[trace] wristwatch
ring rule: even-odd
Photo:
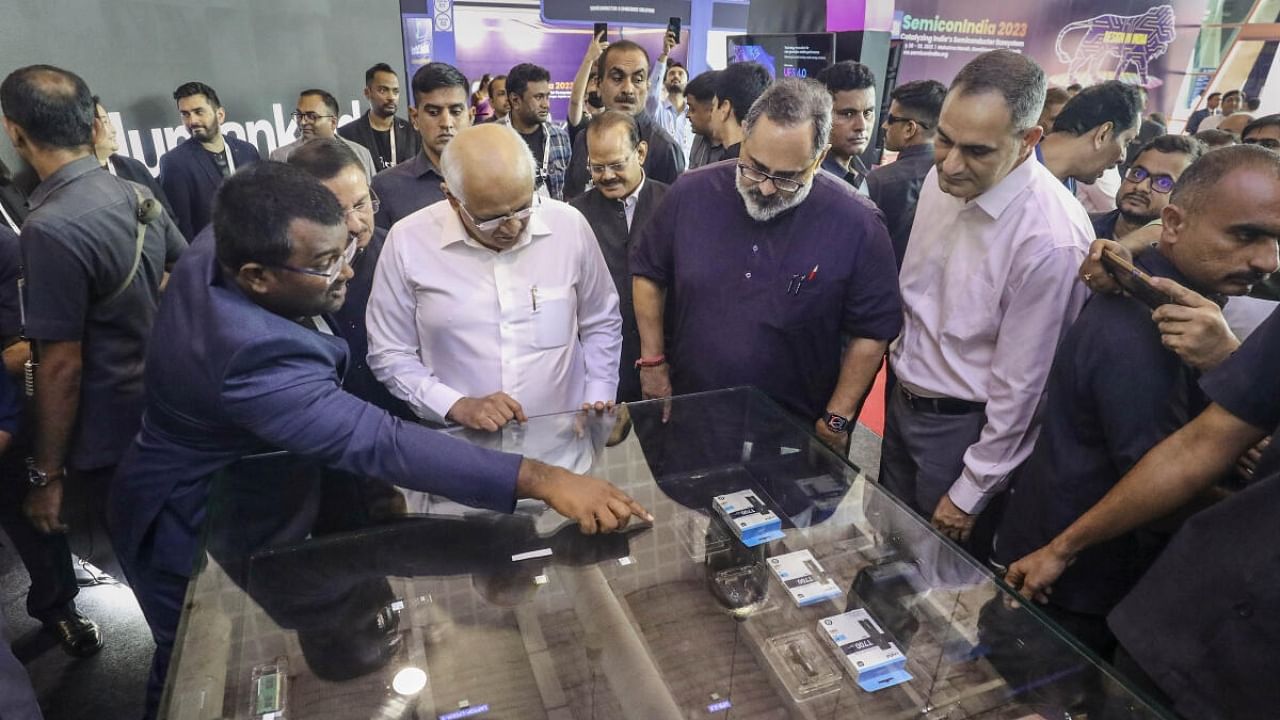
[[[28,480],[33,487],[45,487],[53,480],[62,478],[65,471],[61,469],[53,472],[45,472],[36,468],[34,459],[27,458]]]
[[[825,421],[828,429],[835,433],[842,434],[847,433],[850,429],[851,420],[835,413],[828,412]]]

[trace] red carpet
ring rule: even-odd
[[[885,417],[885,393],[886,373],[883,365],[876,377],[871,390],[865,401],[859,418],[860,422],[878,435],[883,437]]]

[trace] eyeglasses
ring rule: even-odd
[[[371,187],[368,190],[368,197],[364,200],[348,209],[343,216],[348,216],[354,212],[358,213],[369,212],[376,214],[379,210],[381,206],[380,200]]]
[[[770,179],[778,190],[789,194],[798,192],[804,186],[803,182],[791,178],[775,176],[740,162],[736,165],[740,175],[753,183],[758,184]]]
[[[624,171],[630,163],[631,158],[635,156],[636,152],[634,149],[628,156],[621,161],[607,164],[603,164],[591,163],[588,159],[588,169],[592,175],[602,175],[607,170],[612,171],[615,175]]]
[[[886,113],[884,120],[885,125],[892,125],[899,122],[913,122],[925,130],[929,129],[929,124],[923,122],[912,118],[896,116],[891,113]]]
[[[291,116],[293,118],[297,121],[300,122],[304,120],[313,124],[324,118],[336,118],[336,115],[323,115],[312,112],[306,112],[294,111]]]
[[[329,286],[333,285],[341,275],[342,271],[352,263],[358,251],[358,244],[354,235],[352,234],[344,251],[333,263],[328,269],[324,270],[301,268],[285,264],[281,264],[277,266],[281,269],[296,273],[325,278]]]
[[[1242,144],[1254,144],[1270,150],[1276,150],[1280,149],[1280,140],[1272,138],[1256,138],[1244,139]]]
[[[489,235],[509,222],[525,222],[540,206],[539,196],[535,195],[533,202],[530,206],[500,217],[478,221],[457,198],[452,196],[467,221],[481,234]]]
[[[1151,178],[1151,189],[1155,192],[1162,194],[1166,194],[1172,191],[1177,181],[1172,176],[1165,174],[1153,174],[1148,170],[1142,166],[1134,165],[1129,168],[1125,175],[1125,179],[1136,184]]]

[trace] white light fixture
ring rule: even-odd
[[[406,667],[397,672],[393,679],[392,686],[396,693],[403,696],[412,696],[421,692],[427,684],[427,675],[422,669],[415,667]]]

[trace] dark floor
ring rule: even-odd
[[[47,720],[135,720],[141,717],[145,683],[153,645],[143,617],[131,592],[124,585],[112,582],[82,588],[77,600],[80,610],[98,623],[104,635],[105,646],[97,655],[86,659],[76,659],[64,653],[53,637],[41,631],[40,625],[26,614],[24,602],[29,581],[27,574],[16,554],[8,547],[7,538],[0,535],[0,576],[0,605],[10,632],[15,654],[26,664]],[[112,576],[119,576],[119,570],[102,535],[72,531],[72,550],[95,563]]]

